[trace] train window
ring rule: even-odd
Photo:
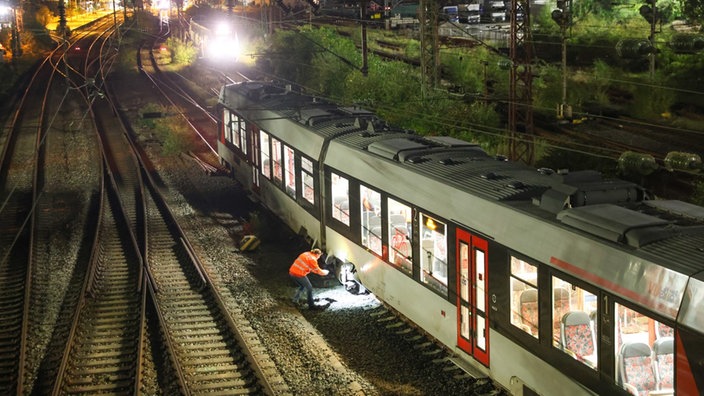
[[[252,173],[252,178],[253,188],[257,191],[260,187],[261,161],[261,155],[259,135],[259,131],[258,127],[254,126],[251,130],[248,130],[247,135],[247,140],[251,146],[251,158],[249,158],[249,161],[252,165],[251,169]]]
[[[234,135],[239,129],[236,123],[237,121],[237,116],[229,110],[225,109],[224,114],[224,120],[225,140],[231,143],[236,145],[236,140],[234,139]]]
[[[295,159],[294,150],[290,147],[288,145],[284,145],[284,151],[285,185],[285,190],[288,195],[295,199],[296,195],[296,186]]]
[[[539,329],[539,311],[537,282],[538,270],[537,266],[529,263],[514,256],[511,256],[510,268],[511,274],[510,280],[511,294],[511,324],[538,339]]]
[[[282,174],[282,143],[277,139],[271,136],[272,150],[273,180],[278,183],[277,184],[281,185],[283,175]]]
[[[269,134],[264,131],[260,131],[261,155],[261,171],[264,176],[269,179],[271,178],[271,170],[270,147]]]
[[[377,191],[360,184],[360,201],[361,223],[362,245],[368,248],[375,253],[380,256],[382,255],[382,225],[380,213],[381,194]]]
[[[615,307],[615,351],[616,361],[615,376],[620,386],[634,394],[646,394],[650,391],[659,390],[673,394],[674,352],[674,329],[645,314],[617,303]]]
[[[448,270],[447,259],[447,240],[446,225],[434,218],[425,214],[421,214],[421,245],[420,249],[421,273],[421,281],[436,290],[444,294],[447,293]]]
[[[597,324],[595,320],[597,309],[597,302],[596,295],[584,289],[556,277],[552,277],[552,286],[553,345],[578,361],[593,369],[597,368],[597,349],[596,344]]]
[[[241,118],[239,118],[239,129],[237,134],[239,137],[239,146],[242,151],[245,155],[248,153],[247,140],[247,134],[246,132],[247,124],[245,120]]]
[[[235,147],[240,148],[240,120],[238,116],[234,113],[230,113],[231,117],[230,118],[229,126],[230,132],[230,141]]]
[[[389,262],[398,267],[409,274],[412,274],[412,248],[411,244],[412,236],[412,212],[410,207],[390,198],[388,199],[387,218],[388,229],[387,231],[390,248],[389,255]]]
[[[313,173],[313,164],[311,160],[302,156],[301,161],[301,170],[300,174],[302,185],[303,190],[302,195],[305,200],[311,204],[315,205],[315,189]]]
[[[332,218],[341,222],[349,227],[350,223],[349,204],[349,180],[334,173],[331,173],[331,187],[333,200],[332,201]]]

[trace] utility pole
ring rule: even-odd
[[[65,40],[66,40],[67,34],[67,29],[66,12],[65,4],[64,0],[59,0],[58,6],[59,16],[59,29],[60,33],[64,39]]]
[[[510,54],[511,64],[510,69],[509,102],[509,119],[508,123],[509,135],[509,155],[510,159],[530,164],[534,162],[534,141],[532,99],[532,60],[533,48],[532,35],[530,29],[530,7],[529,0],[511,0],[510,22]],[[517,17],[522,14],[522,18]]]
[[[116,8],[116,4],[115,0],[112,0],[113,10],[113,15],[114,27],[117,32],[118,29],[116,17],[116,12],[117,12]],[[62,2],[63,4],[63,1]]]
[[[553,10],[551,14],[552,19],[560,26],[561,37],[562,65],[562,98],[561,102],[558,106],[557,115],[557,119],[568,119],[572,117],[571,107],[567,103],[567,31],[571,24],[571,19],[572,15],[571,11],[572,7],[572,0],[557,0],[557,5],[558,9]]]
[[[660,13],[658,11],[656,5],[656,0],[645,0],[645,4],[640,7],[639,12],[650,24],[650,34],[648,38],[652,49],[651,53],[649,55],[649,62],[650,60],[649,69],[651,81],[655,76],[656,50],[655,43],[656,25],[660,23],[661,19]]]
[[[362,74],[366,77],[368,74],[368,59],[367,36],[367,12],[368,0],[362,0],[360,5],[361,23],[361,31],[362,49],[363,63],[361,69]]]
[[[21,42],[20,35],[20,18],[18,18],[18,8],[21,12],[21,0],[19,0],[17,5],[12,8],[13,15],[13,19],[11,37],[12,59],[13,65],[16,61],[16,58],[19,58],[22,54]]]
[[[438,74],[439,64],[438,35],[438,6],[436,0],[420,0],[419,7],[419,14],[421,41],[421,93],[423,98],[429,97],[431,91],[436,88],[439,80]]]

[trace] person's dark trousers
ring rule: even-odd
[[[299,287],[296,292],[293,298],[293,302],[297,303],[302,292],[306,289],[307,295],[307,301],[310,308],[314,307],[313,295],[312,293],[313,289],[310,280],[306,277],[308,276],[298,277],[291,275],[290,276]]]

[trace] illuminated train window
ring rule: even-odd
[[[284,156],[285,178],[285,183],[284,187],[287,194],[295,199],[296,197],[296,182],[295,163],[295,159],[294,150],[290,147],[284,144]]]
[[[272,154],[273,176],[273,180],[280,185],[282,181],[283,176],[282,165],[282,144],[277,138],[271,137],[272,149]]]
[[[420,232],[421,240],[420,254],[421,268],[421,281],[443,294],[447,294],[447,279],[448,275],[447,254],[447,230],[445,224],[430,216],[425,214],[421,214],[421,228]]]
[[[302,157],[301,160],[301,170],[300,174],[302,186],[302,196],[305,200],[311,204],[315,205],[315,189],[313,173],[313,165],[312,161],[306,158]]]
[[[266,178],[271,179],[271,170],[270,147],[270,143],[269,134],[264,131],[260,131],[261,157],[261,172]]]
[[[361,224],[362,245],[368,248],[376,254],[382,256],[382,224],[380,215],[381,205],[381,194],[377,191],[360,184],[360,202]]]
[[[552,277],[552,307],[553,329],[553,345],[583,364],[593,369],[597,368],[597,349],[596,344],[597,324],[595,320],[597,309],[597,300],[596,295],[559,278]]]
[[[511,307],[511,323],[515,326],[534,337],[538,339],[539,329],[539,311],[537,282],[538,270],[536,266],[511,255],[510,271],[511,271],[510,283],[511,291],[510,301]]]
[[[245,155],[248,153],[247,140],[247,135],[246,131],[247,127],[247,124],[245,120],[241,118],[239,118],[238,128],[237,136],[239,137],[239,142],[238,146]]]
[[[238,135],[240,130],[239,123],[239,118],[237,115],[226,109],[224,113],[225,133],[225,139],[229,142],[233,144],[234,146],[239,148],[240,140]]]
[[[412,212],[410,207],[406,205],[389,198],[387,202],[388,206],[386,215],[387,221],[387,232],[389,244],[389,262],[393,265],[401,269],[408,274],[412,274],[412,268],[413,254],[411,242],[412,238]]]
[[[615,303],[615,323],[614,330],[616,334],[614,338],[616,362],[615,374],[618,384],[631,393],[636,394],[646,394],[650,391],[668,391],[672,394],[674,387],[674,329],[646,315],[622,305]]]
[[[334,173],[331,174],[332,206],[332,218],[337,220],[349,227],[350,223],[349,202],[349,180]]]

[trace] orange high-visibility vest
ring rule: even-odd
[[[311,252],[305,252],[300,254],[289,269],[289,274],[297,277],[301,277],[305,276],[311,272],[321,275],[325,275],[322,269],[320,269],[317,263],[317,257]]]

